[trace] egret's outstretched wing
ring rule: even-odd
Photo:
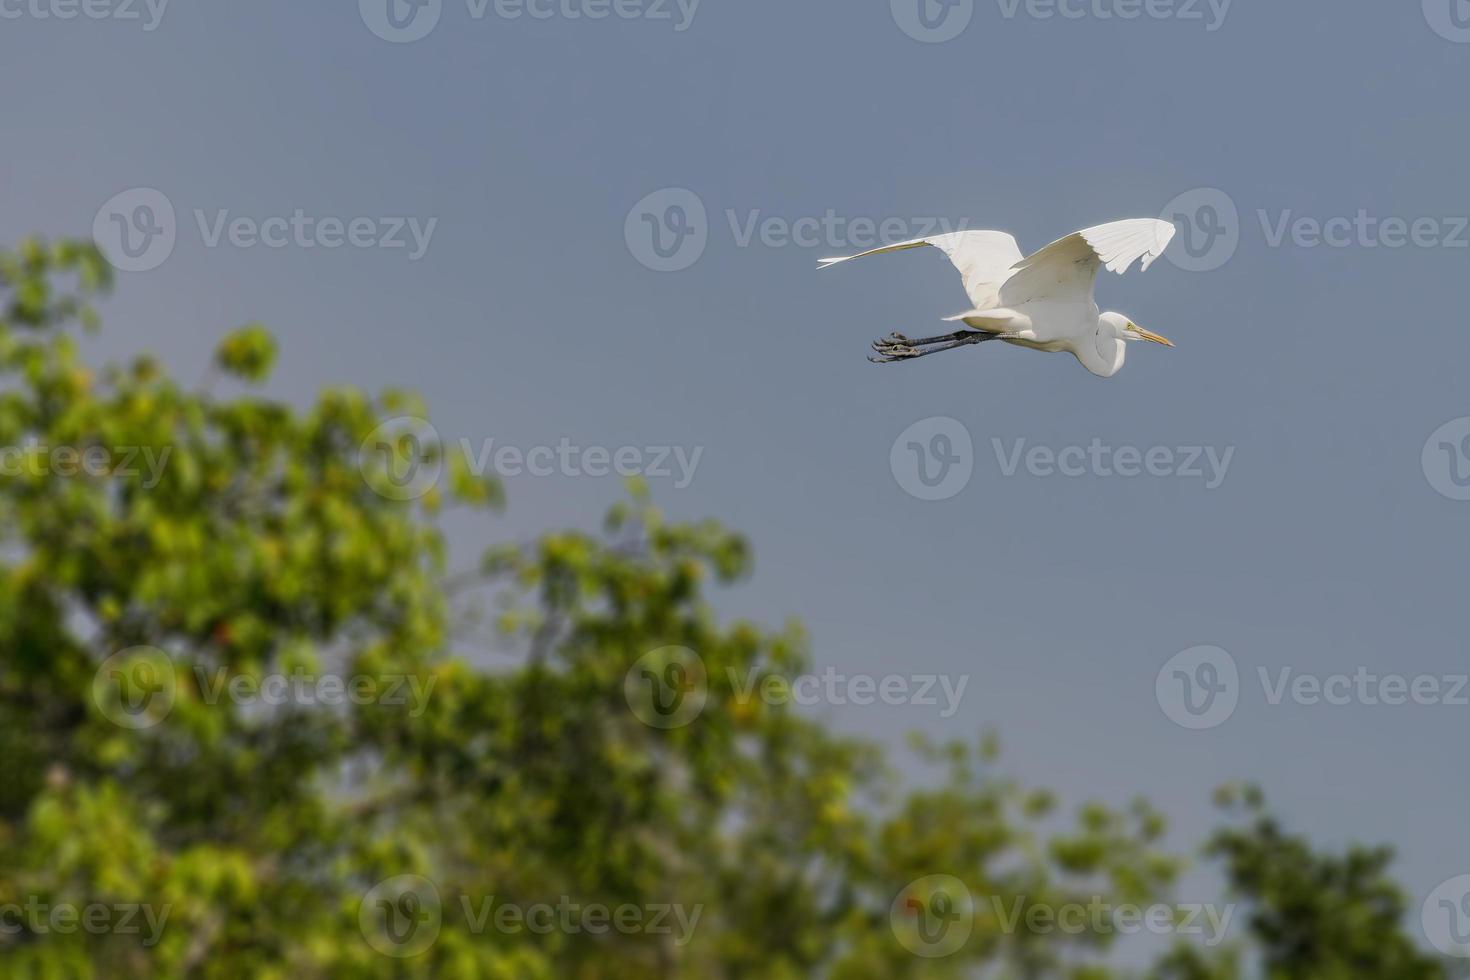
[[[961,274],[966,292],[977,310],[997,306],[1000,286],[1011,274],[1011,270],[1023,257],[1015,239],[1004,231],[972,230],[941,235],[869,250],[853,256],[820,260],[819,267],[824,268],[852,259],[928,246],[936,247],[945,253]]]
[[[1043,299],[1063,301],[1091,301],[1097,271],[1103,267],[1121,275],[1136,261],[1142,257],[1142,269],[1146,270],[1165,250],[1177,230],[1171,223],[1156,219],[1128,219],[1085,229],[1052,243],[1018,263],[1000,290],[1000,302],[1008,307]]]

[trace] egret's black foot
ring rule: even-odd
[[[872,348],[876,355],[868,358],[872,363],[886,363],[917,358],[941,351],[979,343],[996,338],[995,334],[971,330],[964,330],[951,334],[914,340],[896,332],[872,343]]]
[[[895,332],[886,337],[873,342],[872,349],[878,356],[870,356],[869,360],[874,363],[886,363],[920,356],[921,352],[903,335]]]

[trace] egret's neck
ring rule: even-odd
[[[1115,336],[1101,320],[1091,338],[1091,343],[1082,343],[1077,353],[1078,359],[1088,371],[1098,376],[1106,378],[1112,377],[1123,367],[1126,356],[1126,344]]]

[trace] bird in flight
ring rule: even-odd
[[[968,230],[881,247],[852,256],[820,260],[821,269],[857,258],[933,245],[945,253],[960,272],[973,309],[945,320],[965,324],[957,332],[915,340],[895,332],[873,344],[875,364],[907,360],[996,339],[1031,349],[1071,352],[1090,373],[1108,378],[1123,368],[1128,341],[1144,340],[1173,347],[1172,341],[1142,328],[1120,313],[1100,312],[1094,300],[1095,278],[1102,267],[1121,275],[1140,257],[1143,271],[1162,254],[1177,230],[1170,222],[1154,219],[1126,219],[1075,232],[1024,258],[1014,237],[1002,231]]]

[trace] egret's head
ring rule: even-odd
[[[1116,339],[1123,341],[1133,341],[1144,340],[1171,347],[1175,345],[1166,338],[1140,327],[1121,314],[1109,312],[1100,315],[1100,327],[1105,334],[1110,334]]]

